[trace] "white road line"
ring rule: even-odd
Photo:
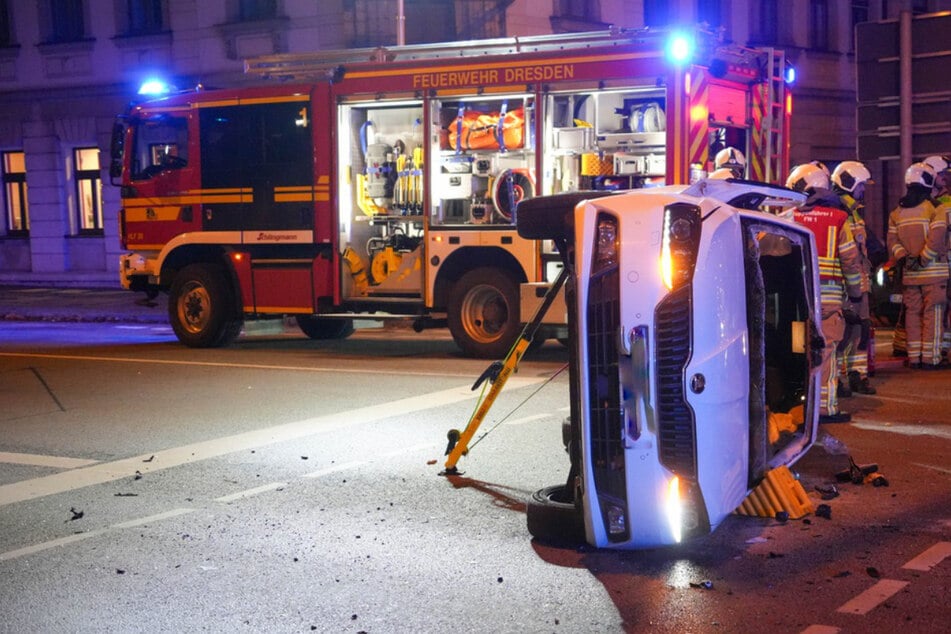
[[[921,467],[940,472],[945,473],[951,474],[951,469],[946,468],[933,465],[930,465],[922,463],[909,463],[913,465]]]
[[[402,416],[416,412],[461,402],[476,397],[467,384],[466,385],[328,415],[311,418],[165,450],[160,450],[138,456],[0,486],[0,506],[73,490],[87,486],[133,477],[137,471],[146,474],[168,468],[322,433],[355,427],[366,423],[394,417],[395,413]],[[512,377],[507,384],[513,389],[543,382],[542,378]]]
[[[433,443],[422,443],[410,446],[381,454],[381,457],[388,458],[402,456],[402,455],[426,449],[432,449],[438,447],[438,445]]]
[[[110,527],[114,529],[131,528],[189,514],[195,511],[195,509],[185,508],[178,508],[165,512],[114,524]]]
[[[901,568],[920,571],[929,571],[951,555],[951,542],[939,542],[908,562]]]
[[[821,625],[811,625],[804,630],[799,634],[836,634],[840,632],[840,628],[831,626]]]
[[[951,427],[944,426],[917,424],[895,424],[883,421],[853,419],[852,426],[864,430],[889,432],[909,436],[931,436],[948,439],[951,439]]]
[[[258,494],[272,491],[286,487],[288,483],[284,482],[275,482],[248,489],[213,499],[217,502],[228,503],[240,499],[251,497]]]
[[[908,585],[908,582],[888,579],[881,579],[873,586],[839,607],[837,612],[859,615],[864,615],[885,601]]]
[[[45,542],[2,553],[0,553],[0,561],[5,561],[33,554],[56,547],[62,546],[79,541],[98,536],[106,532],[107,529],[102,529],[69,535]]]
[[[16,464],[64,469],[72,469],[96,464],[100,461],[94,460],[44,455],[18,453],[4,452],[0,452],[0,463]]]
[[[516,425],[520,425],[531,422],[537,420],[549,418],[551,417],[551,414],[537,414],[511,420],[504,424],[511,426]]]
[[[170,365],[223,368],[291,371],[325,373],[358,373],[362,375],[371,374],[392,374],[392,370],[377,370],[361,366],[349,370],[342,367],[310,367],[285,365],[190,361],[82,355],[71,355],[27,353],[0,352],[0,357],[19,357],[61,360],[94,361],[145,364]],[[400,370],[400,374],[412,376],[469,377],[469,373],[448,374],[444,372],[419,372]]]
[[[317,478],[326,475],[359,467],[365,465],[367,462],[359,461],[351,461],[353,462],[343,463],[315,471],[304,474],[300,477],[311,478]]]

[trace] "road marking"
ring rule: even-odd
[[[359,461],[352,461],[354,462],[343,463],[301,475],[301,477],[310,478],[317,478],[326,475],[355,468],[366,464],[365,462]]]
[[[951,439],[951,428],[946,426],[903,424],[895,424],[883,421],[867,420],[864,419],[860,420],[853,419],[852,426],[861,429],[873,431],[881,431],[900,434],[908,436],[931,436],[948,439]]]
[[[873,586],[839,607],[837,612],[859,615],[864,615],[885,601],[908,585],[909,582],[889,579],[882,579]]]
[[[505,423],[510,426],[516,425],[520,425],[537,420],[543,419],[550,418],[551,414],[536,414],[512,420]]]
[[[921,467],[945,473],[951,474],[951,469],[949,469],[933,465],[930,465],[922,463],[911,463],[912,465]]]
[[[363,375],[370,374],[393,374],[392,370],[378,370],[361,366],[350,370],[340,367],[310,367],[287,365],[232,363],[173,360],[99,356],[0,352],[0,357],[38,358],[43,359],[83,361],[98,361],[128,363],[222,368],[272,370],[326,373],[358,373]],[[448,374],[444,372],[419,372],[400,370],[401,375],[417,376],[468,377],[469,373]]]
[[[283,482],[274,482],[223,496],[213,499],[217,502],[228,503],[240,499],[251,497],[261,493],[273,491],[285,487],[289,483]]]
[[[100,461],[93,460],[44,455],[4,452],[0,452],[0,463],[16,464],[64,469],[72,469],[96,464]]]
[[[831,626],[821,625],[811,625],[801,632],[801,634],[836,634],[840,632],[840,628]]]
[[[195,511],[195,509],[185,508],[178,508],[165,512],[114,524],[110,528],[114,529],[131,528],[189,514]]]
[[[457,403],[477,397],[466,385],[439,391],[274,426],[132,457],[0,486],[0,506],[60,493],[88,486],[132,477],[138,472],[146,474],[181,465],[322,433],[355,427],[367,423]],[[544,382],[543,378],[513,377],[506,384],[514,389]]]
[[[0,553],[0,561],[5,561],[14,559],[20,557],[35,554],[55,547],[62,546],[103,534],[108,529],[101,529],[97,530],[73,534],[45,542],[2,553]]]
[[[939,542],[908,562],[901,568],[920,571],[929,571],[951,555],[951,542]]]

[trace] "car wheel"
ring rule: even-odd
[[[582,513],[576,506],[566,486],[562,484],[547,487],[536,491],[528,501],[526,511],[528,531],[532,536],[541,541],[556,543],[569,543],[574,544],[583,543],[586,538]]]
[[[170,323],[178,339],[185,345],[196,348],[219,347],[231,343],[240,332],[242,319],[236,308],[236,300],[230,287],[223,267],[211,264],[193,264],[187,266],[175,276],[169,292],[169,315]]]
[[[511,274],[504,270],[493,268],[479,268],[468,272],[455,283],[450,295],[447,319],[449,329],[456,343],[467,355],[479,358],[502,358],[507,354],[520,332],[518,293],[518,284]]]
[[[311,339],[318,340],[344,339],[350,336],[354,331],[353,319],[342,319],[322,318],[311,315],[296,315],[296,322],[301,331]]]

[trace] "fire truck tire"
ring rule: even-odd
[[[169,293],[169,315],[170,323],[178,339],[187,346],[197,348],[219,347],[230,344],[240,332],[243,321],[237,312],[235,296],[229,286],[224,268],[213,264],[193,264],[187,266],[177,274],[171,285]]]
[[[518,289],[518,283],[510,273],[501,269],[485,267],[466,272],[454,285],[450,294],[447,318],[448,326],[453,339],[463,352],[472,357],[500,359],[506,355],[520,333]]]
[[[340,319],[322,318],[311,315],[297,315],[296,318],[297,325],[304,334],[311,339],[316,340],[321,340],[344,339],[350,336],[354,331],[353,319]]]
[[[567,491],[566,485],[560,484],[537,490],[528,501],[526,507],[527,527],[530,534],[540,541],[553,543],[576,544],[583,543],[586,538],[582,513],[575,505]]]

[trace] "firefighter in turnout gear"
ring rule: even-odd
[[[940,156],[935,155],[925,158],[922,162],[931,166],[935,172],[935,184],[933,190],[933,198],[939,214],[945,217],[947,224],[951,227],[951,156],[944,155]],[[946,303],[943,335],[941,347],[941,354],[946,360],[948,352],[951,347],[951,319]],[[948,249],[951,254],[951,231],[948,231]],[[948,292],[949,303],[951,303],[951,283],[949,283]],[[951,258],[949,258],[949,277],[951,277]]]
[[[871,287],[871,276],[873,269],[888,258],[880,241],[868,233],[863,215],[865,189],[871,178],[870,172],[862,163],[855,161],[843,161],[836,167],[831,176],[833,190],[839,199],[839,207],[848,214],[849,223],[859,254],[861,267],[860,276],[860,293],[856,296],[851,294],[845,306],[846,328],[838,353],[840,375],[843,387],[843,395],[860,394],[870,395],[876,393],[868,378],[868,357],[871,329],[869,298]]]
[[[742,152],[735,148],[731,147],[727,147],[716,153],[714,164],[715,172],[723,169],[727,169],[731,171],[734,178],[744,179],[746,164],[746,159]]]
[[[931,198],[935,181],[935,171],[927,163],[915,163],[908,168],[905,175],[906,193],[889,217],[887,244],[891,257],[902,265],[903,287],[903,303],[909,367],[923,369],[942,368],[940,352],[945,307],[947,302],[948,267],[947,256],[947,216],[936,209]]]
[[[829,188],[829,181],[820,168],[811,164],[797,166],[790,174],[786,186],[806,193],[809,197],[793,214],[794,221],[810,229],[815,236],[819,267],[822,314],[822,331],[825,341],[821,374],[820,409],[819,423],[847,422],[852,419],[848,413],[838,411],[836,351],[845,331],[843,310],[850,297],[858,299],[861,291],[861,269],[860,256],[851,231],[848,214],[838,208],[839,198]]]

